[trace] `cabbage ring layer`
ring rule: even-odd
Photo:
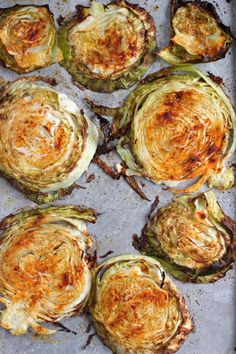
[[[229,28],[222,24],[215,10],[214,6],[206,1],[202,2],[198,0],[188,1],[176,0],[172,0],[172,26],[174,34],[168,47],[160,51],[159,55],[163,59],[172,64],[177,64],[191,62],[208,62],[217,60],[223,58],[234,40],[234,39]]]
[[[30,326],[39,334],[51,334],[57,331],[40,326],[41,321],[54,322],[79,312],[85,305],[88,299],[91,285],[91,276],[94,266],[89,259],[89,250],[92,246],[93,241],[87,230],[84,220],[95,222],[97,214],[91,209],[83,209],[78,206],[51,207],[44,209],[36,209],[29,211],[23,211],[5,218],[0,225],[2,232],[0,240],[0,300],[5,306],[0,318],[0,326],[11,331],[13,335],[25,334]]]
[[[226,170],[224,163],[235,149],[235,134],[236,118],[231,103],[221,88],[212,80],[197,69],[191,66],[177,66],[164,69],[146,78],[128,97],[123,107],[115,111],[113,126],[114,135],[122,135],[117,147],[119,153],[128,166],[127,174],[143,175],[156,183],[165,183],[170,186],[174,186],[183,181],[192,180],[192,185],[180,190],[180,192],[191,192],[196,190],[207,180],[214,186],[223,189],[231,188],[234,182],[233,169]]]
[[[0,59],[4,65],[19,73],[24,73],[41,68],[62,60],[62,54],[57,44],[57,36],[53,18],[48,6],[20,6],[18,5],[11,8],[1,9],[0,14]]]
[[[29,198],[39,203],[53,200],[66,192],[87,168],[96,150],[98,135],[96,126],[84,115],[83,111],[78,108],[76,104],[65,95],[47,86],[41,86],[32,82],[38,78],[18,79],[8,84],[1,94],[0,115],[0,171],[20,189],[26,192]]]
[[[194,197],[185,196],[180,197],[165,207],[159,209],[157,213],[152,217],[143,229],[141,238],[137,240],[134,244],[139,250],[147,254],[157,257],[166,270],[178,279],[183,281],[190,282],[206,283],[213,282],[223,277],[230,268],[236,257],[236,222],[229,218],[222,210],[217,202],[213,191],[208,192]]]
[[[154,53],[156,48],[155,27],[153,20],[145,10],[136,5],[132,5],[125,1],[119,1],[113,2],[105,6],[97,2],[93,1],[91,7],[87,8],[80,6],[78,9],[78,15],[65,25],[59,32],[60,43],[64,56],[64,60],[62,64],[71,73],[75,80],[86,87],[96,91],[105,91],[109,92],[119,88],[125,88],[130,86],[140,79],[148,68],[155,57]]]
[[[121,256],[109,260],[98,267],[90,301],[90,309],[98,333],[106,345],[110,347],[114,353],[143,353],[147,354],[156,353],[174,353],[180,346],[192,329],[192,323],[183,298],[179,293],[172,281],[168,278],[158,262],[151,258],[143,256]]]

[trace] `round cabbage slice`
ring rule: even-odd
[[[93,243],[92,238],[88,232],[85,221],[96,222],[96,212],[91,209],[84,209],[77,206],[68,205],[58,207],[54,206],[44,209],[35,209],[27,211],[22,211],[7,217],[0,223],[1,234],[0,243],[0,302],[6,305],[0,316],[0,326],[11,331],[12,335],[20,335],[26,333],[29,328],[40,334],[54,334],[56,330],[43,327],[40,323],[44,321],[51,322],[56,322],[63,318],[79,313],[86,304],[89,296],[90,291],[92,274],[95,266],[95,262],[89,253]]]
[[[117,89],[126,88],[130,87],[141,78],[148,69],[156,57],[156,30],[154,22],[151,16],[142,8],[137,5],[131,4],[125,0],[111,2],[106,6],[95,1],[93,1],[90,8],[79,6],[77,15],[60,29],[59,34],[59,43],[64,56],[64,60],[61,64],[68,70],[76,82],[89,89],[100,92],[111,92]]]
[[[172,26],[174,34],[168,47],[160,51],[159,56],[170,64],[178,64],[190,62],[208,62],[215,61],[224,57],[230,46],[235,41],[229,27],[222,24],[218,15],[213,5],[205,1],[193,0],[191,1],[171,0],[171,8]]]
[[[5,66],[19,73],[24,73],[48,66],[63,59],[61,51],[57,44],[57,35],[53,17],[49,9],[48,5],[42,6],[38,6],[16,5],[15,7],[0,9],[0,59]]]
[[[229,100],[219,85],[196,68],[190,65],[180,66],[174,67],[167,67],[145,78],[139,85],[128,97],[121,108],[113,109],[92,105],[95,112],[106,115],[113,115],[113,137],[120,137],[117,146],[117,150],[124,163],[117,165],[118,171],[128,176],[133,175],[143,176],[158,184],[163,183],[173,188],[181,182],[185,182],[185,186],[178,187],[174,192],[193,192],[197,190],[208,180],[210,186],[222,189],[230,189],[234,183],[233,168],[225,168],[225,163],[235,150],[236,136],[235,130],[236,124],[236,115]]]
[[[192,197],[188,196],[181,196],[165,207],[159,209],[154,216],[151,215],[148,222],[144,228],[141,237],[134,240],[133,244],[138,249],[146,254],[156,257],[167,271],[176,278],[185,282],[206,283],[214,282],[223,277],[231,267],[236,258],[236,222],[226,215],[224,213],[220,207],[213,192],[211,191]]]
[[[74,183],[88,167],[96,150],[98,137],[97,127],[85,116],[83,111],[79,109],[75,103],[64,94],[57,91],[51,87],[34,83],[41,78],[34,77],[20,79],[14,82],[8,83],[1,92],[0,103],[0,172],[16,187],[25,193],[28,198],[40,204],[52,201],[68,193],[73,189]]]
[[[183,298],[173,283],[168,277],[158,262],[151,258],[145,256],[126,255],[113,258],[100,265],[97,269],[92,288],[89,302],[89,306],[97,332],[105,344],[110,347],[114,354],[136,354],[175,353],[180,347],[193,328],[192,322]]]

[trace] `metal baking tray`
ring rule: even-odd
[[[86,189],[74,190],[71,195],[56,203],[58,205],[71,203],[87,205],[96,209],[102,213],[95,225],[88,225],[96,240],[98,255],[102,255],[111,250],[117,255],[128,253],[137,253],[131,245],[131,235],[140,232],[150,207],[150,202],[143,201],[123,180],[115,181],[105,174],[95,165],[91,163],[87,175],[94,173],[96,178],[90,184],[85,184],[86,175],[80,178],[79,183],[86,186]],[[231,354],[236,353],[236,320],[235,307],[236,290],[234,277],[235,273],[233,269],[227,273],[226,277],[213,284],[206,285],[184,284],[175,280],[178,287],[185,297],[196,328],[179,351],[178,354]],[[0,354],[60,354],[64,353],[79,354],[104,354],[112,352],[102,344],[98,337],[94,336],[89,347],[83,349],[88,337],[86,331],[89,321],[89,316],[83,315],[67,319],[62,322],[67,327],[77,332],[77,336],[71,333],[60,332],[50,337],[40,336],[30,333],[23,336],[13,337],[6,331],[0,328]],[[90,97],[99,103],[114,106],[120,105],[122,101],[132,89],[119,91],[109,94],[94,93],[88,90],[81,91],[72,84],[70,77],[63,68],[56,64],[31,74],[44,75],[56,78],[59,83],[57,89],[67,94],[92,117],[91,113],[83,100],[84,97]],[[128,0],[131,2],[138,3],[149,11],[155,19],[158,32],[158,45],[161,49],[168,44],[170,33],[169,0],[148,0],[144,1]],[[236,101],[235,85],[236,69],[236,46],[229,51],[226,58],[214,63],[198,65],[205,72],[210,71],[216,75],[224,78],[226,91],[235,105]],[[0,219],[22,207],[35,207],[36,205],[25,198],[22,194],[11,187],[4,179],[0,178]],[[90,2],[86,0],[0,0],[0,7],[9,7],[17,4],[43,4],[48,3],[56,19],[61,15],[66,17],[72,15],[78,2],[86,6]],[[233,32],[236,36],[236,0],[217,0],[212,2],[216,7],[224,23],[231,26]],[[229,216],[236,218],[235,188],[230,191],[224,192],[216,192],[219,201]],[[160,198],[160,207],[170,201],[172,197],[171,193],[163,190],[161,186],[157,186],[145,180],[144,192],[152,201],[157,194]],[[16,79],[18,75],[0,66],[0,75],[6,79]],[[149,72],[157,70],[167,64],[158,59]],[[109,159],[110,165],[115,161],[112,155]],[[92,327],[90,334],[95,333]]]

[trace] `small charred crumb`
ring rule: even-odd
[[[162,190],[167,191],[169,190],[169,187],[162,187]]]
[[[89,175],[86,180],[85,183],[90,183],[91,182],[96,178],[94,172],[93,174]]]
[[[78,185],[80,184],[76,184],[74,185],[75,189],[86,189],[86,187],[84,186]]]
[[[198,306],[200,306],[199,302],[196,300],[194,301],[196,302]]]
[[[233,163],[229,166],[232,167],[235,171],[236,169],[236,163]]]
[[[83,91],[85,90],[85,87],[83,86],[78,82],[74,80],[73,79],[73,84],[78,88]]]
[[[160,202],[159,197],[160,196],[156,196],[154,201],[153,202],[151,206],[150,211],[148,215],[148,219],[149,219],[154,211],[157,207]]]
[[[87,262],[88,262],[93,266],[95,266],[97,261],[97,251],[95,250],[93,254],[87,254],[86,257]]]
[[[90,335],[89,335],[87,340],[86,343],[82,348],[84,350],[91,344],[92,338],[96,335],[98,334],[94,333]]]
[[[166,276],[164,271],[163,270],[161,274],[162,276],[162,281],[160,287],[161,288],[163,288],[165,280],[165,278]]]
[[[74,331],[69,329],[70,328],[65,327],[64,325],[59,322],[54,322],[53,324],[57,327],[61,328],[60,329],[60,331],[65,331],[63,332],[71,333],[75,335],[79,334],[78,333]]]
[[[113,153],[116,147],[114,146],[109,146],[107,145],[109,144],[105,143],[99,146],[98,147],[96,153],[97,157],[98,156],[111,153],[112,151]]]
[[[61,15],[60,15],[57,20],[57,22],[59,26],[63,25],[65,21],[65,17]]]
[[[85,9],[88,7],[78,4],[80,5],[76,5],[76,10],[77,12],[76,17],[79,22],[81,22],[85,19],[84,10]]]
[[[109,251],[103,255],[99,257],[101,258],[105,258],[109,255],[113,254],[115,252],[111,250]]]
[[[144,193],[140,188],[135,178],[133,177],[135,176],[124,176],[124,178],[126,181],[130,186],[143,200],[150,201]]]
[[[141,181],[140,183],[142,187],[142,188],[146,187],[146,184],[145,183]]]
[[[208,75],[212,81],[213,81],[220,86],[224,85],[224,83],[223,78],[219,77],[220,76],[215,76],[215,75],[208,71]]]
[[[86,329],[86,330],[87,335],[90,331],[92,326],[91,323],[89,323]]]
[[[133,239],[132,243],[133,247],[138,250],[140,250],[140,245],[139,238],[137,234],[133,234],[132,237],[132,241]]]
[[[72,192],[74,188],[74,185],[71,186],[66,189],[67,188],[63,189],[59,189],[59,193],[60,197],[64,197],[70,195]]]
[[[97,156],[95,156],[93,160],[93,162],[99,166],[105,173],[114,179],[116,179],[116,180],[120,178],[120,174],[114,170],[111,166],[109,166]]]
[[[107,142],[109,139],[111,135],[111,126],[109,121],[105,118],[98,114],[96,116],[99,122],[100,127],[102,132],[103,132],[104,137],[104,141]]]
[[[55,86],[58,84],[57,80],[54,78],[48,78],[48,80],[42,80],[49,83],[50,85]]]
[[[137,250],[141,252],[145,249],[147,245],[147,241],[144,233],[141,233],[143,234],[139,237],[137,234],[133,234],[132,237],[132,246]]]

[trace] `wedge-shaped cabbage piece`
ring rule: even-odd
[[[196,196],[183,196],[176,199],[165,207],[159,209],[155,214],[150,216],[148,222],[143,229],[141,237],[134,240],[133,245],[142,252],[157,258],[165,269],[172,275],[178,279],[185,282],[208,283],[214,282],[223,277],[231,267],[236,258],[236,222],[226,215],[219,205],[213,192],[210,191]]]
[[[93,110],[97,113],[113,116],[113,138],[121,136],[117,145],[117,150],[127,167],[118,163],[117,168],[122,174],[143,176],[156,183],[163,183],[174,188],[178,183],[188,181],[191,185],[174,191],[179,192],[192,192],[197,190],[208,180],[211,187],[216,187],[223,190],[231,188],[234,183],[233,168],[225,168],[225,163],[235,150],[236,134],[236,116],[230,101],[220,86],[209,77],[196,68],[190,65],[182,65],[175,67],[167,67],[145,78],[139,85],[128,97],[121,108],[108,108],[92,104]]]
[[[22,5],[16,5],[15,7],[0,9],[0,61],[7,67],[19,73],[24,73],[48,66],[63,59],[62,53],[57,44],[57,35],[53,17],[49,9],[48,5],[42,6]]]
[[[213,5],[205,1],[193,0],[191,1],[171,0],[171,10],[172,26],[174,34],[168,47],[160,51],[159,56],[170,64],[178,64],[192,62],[208,62],[215,61],[224,57],[228,50],[231,44],[235,41],[229,27],[222,24],[218,15]]]
[[[65,67],[76,81],[85,87],[98,92],[111,92],[118,89],[127,88],[131,86],[141,78],[148,69],[156,57],[157,46],[156,41],[156,30],[154,22],[151,16],[142,8],[123,0],[119,0],[110,3],[106,5],[93,1],[90,8],[79,6],[77,15],[60,29],[59,34],[59,43],[64,56],[64,60],[61,64]]]
[[[92,286],[91,295],[89,302],[89,306],[97,332],[105,344],[110,347],[113,353],[120,354],[134,354],[175,353],[183,343],[193,328],[193,325],[184,300],[172,281],[168,277],[158,262],[152,258],[144,256],[128,255],[125,255],[113,258],[100,265],[97,269]]]
[[[90,293],[92,275],[96,263],[89,252],[93,244],[93,240],[89,233],[85,222],[95,222],[97,213],[93,210],[71,205],[57,207],[53,206],[43,209],[37,209],[21,211],[14,215],[10,215],[0,222],[1,233],[0,242],[0,302],[4,304],[6,308],[1,312],[0,321],[0,326],[11,331],[12,335],[20,335],[26,333],[29,328],[40,334],[51,334],[57,331],[43,327],[40,323],[44,321],[51,322],[56,322],[63,318],[79,313],[86,304]]]
[[[96,150],[98,137],[97,128],[67,95],[63,94],[48,86],[34,82],[43,78],[31,77],[8,83],[1,91],[0,100],[0,171],[13,185],[26,194],[28,198],[40,204],[52,201],[68,193],[73,189],[74,183],[87,168]]]

